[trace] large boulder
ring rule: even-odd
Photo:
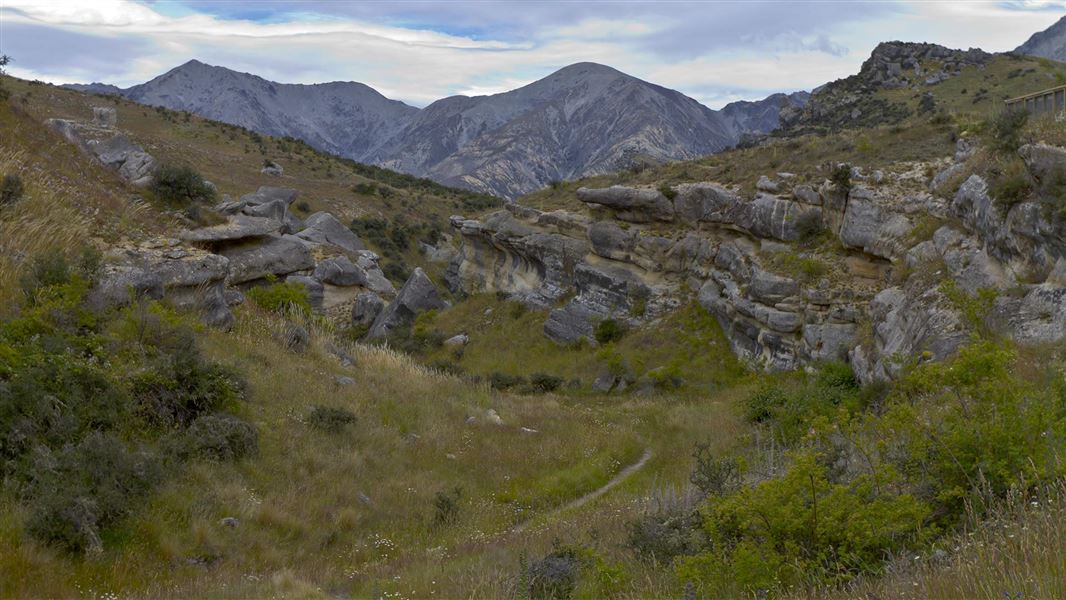
[[[674,207],[672,202],[658,190],[650,189],[629,188],[622,186],[614,186],[607,188],[588,188],[582,187],[577,190],[577,198],[586,204],[602,206],[614,210],[618,219],[635,222],[671,221],[674,217]]]
[[[346,227],[331,214],[326,212],[318,212],[307,218],[305,222],[305,228],[297,234],[297,237],[313,244],[330,245],[353,254],[365,249],[365,246],[358,236]]]
[[[116,170],[122,178],[136,185],[147,185],[151,180],[151,176],[156,166],[154,158],[123,134],[118,134],[106,140],[99,142],[90,142],[89,147],[101,163],[108,167]]]
[[[544,335],[556,343],[565,344],[570,344],[583,339],[594,342],[594,331],[596,322],[604,316],[594,312],[583,304],[571,302],[563,307],[554,309],[550,313],[543,327]]]
[[[367,274],[361,267],[352,263],[347,256],[340,256],[335,258],[328,259],[319,263],[314,270],[314,277],[321,282],[337,286],[365,286],[368,280]]]
[[[180,234],[181,239],[189,242],[210,244],[219,243],[227,243],[249,238],[255,238],[277,233],[281,225],[279,221],[270,218],[236,215],[229,218],[226,223],[187,231]]]
[[[380,313],[374,321],[368,333],[368,338],[377,338],[384,337],[397,329],[410,325],[418,315],[429,310],[446,308],[449,304],[441,298],[436,286],[419,266],[412,274],[397,294],[396,298]]]
[[[224,283],[229,270],[229,261],[223,256],[200,252],[191,253],[179,248],[164,249],[140,248],[112,258],[105,266],[88,298],[89,304],[99,309],[121,306],[142,298],[164,300],[178,309],[198,311],[205,324],[222,329],[230,329],[234,319],[224,295]]]
[[[865,188],[858,187],[852,190],[847,203],[839,232],[839,238],[845,247],[859,249],[869,254],[891,260],[907,250],[907,238],[914,226],[908,217],[879,201]]]
[[[1025,162],[1027,168],[1033,179],[1042,190],[1052,190],[1057,191],[1066,187],[1066,148],[1039,143],[1034,144],[1026,144],[1019,149],[1019,153]]]
[[[379,259],[378,255],[368,250],[362,250],[357,253],[356,265],[366,273],[366,282],[364,286],[374,293],[386,296],[393,296],[396,292],[395,288],[391,281],[385,276],[379,265]]]
[[[822,208],[780,198],[774,195],[759,192],[754,200],[740,204],[735,211],[735,224],[757,237],[766,239],[770,238],[785,241],[794,241],[799,240],[821,225]]]
[[[744,202],[742,198],[733,192],[717,184],[709,183],[696,183],[677,186],[677,195],[674,200],[675,211],[679,219],[691,222],[706,222],[732,224],[735,220],[735,209]]]
[[[292,236],[268,236],[224,248],[219,252],[230,260],[230,272],[228,280],[230,284],[237,284],[255,280],[271,275],[280,276],[314,267],[314,261],[309,250],[299,239]]]
[[[384,309],[386,305],[383,299],[377,294],[370,292],[366,292],[359,295],[353,304],[351,317],[353,326],[360,327],[364,326],[369,327],[377,318]]]
[[[628,262],[639,238],[637,231],[625,231],[613,221],[598,221],[589,226],[587,233],[591,248],[594,253],[605,258]]]

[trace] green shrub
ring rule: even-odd
[[[21,177],[17,174],[9,174],[0,179],[0,207],[14,203],[20,200],[24,193],[24,186]]]
[[[309,425],[317,429],[331,433],[339,433],[347,429],[349,425],[353,425],[357,420],[356,415],[347,409],[337,407],[319,406],[313,406],[309,414],[307,421]]]
[[[232,415],[220,414],[212,414],[197,417],[172,445],[172,451],[183,459],[192,459],[223,461],[229,461],[255,454],[258,450],[258,434],[254,426]]]
[[[839,164],[833,168],[830,174],[830,180],[838,192],[845,196],[849,194],[852,187],[851,176],[851,169],[849,165],[845,164]]]
[[[549,393],[558,389],[563,384],[563,378],[544,373],[537,373],[530,374],[530,386],[535,393]]]
[[[760,423],[768,420],[775,416],[776,412],[787,402],[787,397],[783,389],[777,385],[764,383],[753,393],[746,398],[743,405],[745,418],[749,421],[755,423]]]
[[[65,284],[71,282],[72,270],[66,257],[61,251],[53,250],[34,257],[29,267],[20,278],[20,285],[26,296],[32,299],[36,292],[43,288]]]
[[[989,135],[991,146],[997,151],[1003,154],[1013,155],[1022,144],[1022,134],[1028,119],[1028,112],[1024,110],[1004,110],[997,113],[985,124],[985,128]]]
[[[658,511],[640,516],[626,524],[627,536],[627,545],[639,556],[665,564],[680,556],[689,556],[694,555],[706,549],[709,542],[702,526],[702,519],[697,511],[684,508],[664,511]]]
[[[435,493],[433,501],[434,514],[433,519],[434,524],[439,526],[450,525],[458,521],[460,514],[460,506],[459,502],[463,491],[458,486],[451,489],[439,491]]]
[[[192,167],[163,164],[156,169],[150,189],[159,200],[173,205],[184,206],[197,203],[206,203],[215,199],[216,193]]]
[[[666,198],[671,201],[675,199],[677,195],[677,191],[668,185],[664,184],[659,186],[658,191]]]
[[[154,426],[171,427],[177,425],[187,425],[197,418],[214,411],[231,409],[246,396],[246,384],[237,372],[221,365],[204,361],[197,350],[190,331],[178,331],[173,334],[179,341],[168,354],[163,354],[146,369],[132,377],[129,384],[138,415],[147,423]]]
[[[534,599],[546,599],[559,600],[571,598],[577,586],[582,567],[582,560],[577,550],[570,547],[557,547],[552,552],[530,565],[528,577],[530,597]]]
[[[1013,158],[1001,167],[996,169],[991,178],[990,191],[993,198],[1009,207],[1025,200],[1030,196],[1033,190],[1032,181],[1024,164],[1019,158]]]
[[[279,282],[268,285],[254,287],[247,291],[247,295],[250,299],[263,309],[282,314],[294,310],[305,315],[310,315],[312,311],[310,302],[310,298],[306,288],[302,285],[294,282],[290,283]]]
[[[624,324],[611,318],[605,318],[598,322],[594,330],[594,337],[597,342],[601,344],[607,344],[622,339],[626,332],[626,328]]]
[[[800,237],[800,242],[809,242],[815,239],[823,233],[824,227],[820,211],[806,211],[799,216],[796,223],[796,229]]]
[[[498,390],[508,390],[525,384],[526,380],[524,376],[511,375],[500,372],[493,372],[490,376],[489,380],[492,388]]]
[[[153,454],[143,451],[130,451],[123,442],[113,435],[93,431],[75,446],[68,445],[57,452],[40,446],[30,460],[31,465],[22,496],[33,502],[27,525],[28,534],[43,542],[53,544],[70,551],[98,551],[102,549],[101,530],[129,513],[137,501],[144,496],[162,479],[161,465]]]
[[[693,454],[695,465],[690,476],[690,482],[706,496],[720,496],[727,495],[735,491],[740,487],[742,474],[739,461],[734,457],[719,457],[714,455],[709,444],[701,443],[695,443]]]

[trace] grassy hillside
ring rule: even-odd
[[[51,117],[89,121],[94,106],[115,107],[118,118],[117,127],[162,163],[191,167],[218,187],[219,192],[237,198],[265,185],[294,188],[300,193],[292,211],[301,218],[321,210],[330,212],[347,225],[357,218],[370,225],[359,230],[369,247],[385,257],[385,264],[404,268],[385,272],[401,283],[409,267],[425,263],[418,249],[419,240],[434,242],[439,234],[447,232],[447,217],[460,212],[476,213],[500,204],[501,200],[325,154],[298,140],[275,138],[182,112],[144,106],[118,97],[90,95],[45,84],[2,77],[3,86],[11,93],[10,107],[25,118],[40,122]],[[282,165],[284,172],[280,177],[260,173],[266,160]],[[60,139],[43,131],[33,135],[53,140]],[[126,188],[122,195],[144,194],[140,191]],[[380,235],[367,235],[368,229],[380,230]],[[61,152],[73,152],[65,145]]]

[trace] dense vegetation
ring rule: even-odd
[[[94,310],[89,290],[96,262],[90,259],[73,268],[61,254],[39,256],[22,280],[26,301],[22,314],[0,325],[0,471],[18,499],[31,509],[25,528],[34,538],[70,551],[101,552],[111,526],[134,510],[147,494],[181,463],[191,459],[231,460],[256,451],[256,429],[229,413],[238,410],[246,388],[240,375],[204,359],[184,318],[154,303],[140,301],[113,315]]]

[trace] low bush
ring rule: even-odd
[[[0,207],[14,203],[20,200],[24,193],[24,185],[20,176],[16,174],[9,174],[3,176],[0,180]]]
[[[98,552],[102,549],[101,530],[129,513],[133,508],[162,478],[162,465],[153,453],[142,451],[131,451],[123,441],[111,434],[91,432],[75,445],[53,450],[47,447],[38,447],[30,456],[30,466],[21,495],[33,506],[26,525],[28,533],[39,540],[56,545],[66,550]]]
[[[995,200],[1009,207],[1025,200],[1030,196],[1033,190],[1032,180],[1023,162],[1017,157],[994,169],[991,174],[990,193]]]
[[[233,458],[254,450],[255,428],[232,417],[214,415],[217,410],[234,408],[245,392],[244,382],[231,370],[202,358],[182,317],[156,303],[142,302],[116,312],[99,315],[84,306],[87,281],[80,273],[93,270],[91,257],[72,267],[59,257],[38,257],[30,271],[28,288],[33,293],[17,318],[0,323],[0,476],[30,512],[25,523],[27,533],[38,540],[71,551],[99,551],[107,538],[106,529],[137,508],[142,499],[171,471],[164,466],[192,457]],[[175,460],[164,463],[161,455]]]
[[[596,325],[594,331],[594,337],[597,342],[601,344],[607,344],[622,339],[626,332],[625,324],[611,318],[606,318],[599,321]]]
[[[682,506],[659,510],[645,514],[627,523],[627,544],[638,556],[665,564],[680,556],[691,556],[706,550],[710,544],[702,525],[702,518],[697,510]]]
[[[252,425],[234,416],[225,414],[212,414],[202,416],[193,421],[186,430],[181,433],[171,448],[181,459],[193,459],[223,461],[235,460],[246,456],[253,455],[258,451],[258,433]]]
[[[530,386],[535,393],[548,393],[553,392],[559,388],[563,382],[563,378],[552,375],[538,372],[529,376]]]
[[[451,525],[458,521],[460,514],[460,506],[459,502],[462,495],[462,490],[458,486],[451,489],[439,491],[435,493],[433,501],[434,512],[433,519],[433,523],[438,526]]]
[[[830,174],[830,180],[840,194],[847,197],[852,187],[851,176],[851,169],[849,165],[845,164],[841,164],[834,167]]]
[[[530,597],[536,599],[551,599],[555,600],[568,599],[572,597],[577,586],[582,567],[582,561],[577,549],[569,547],[558,547],[548,554],[530,565],[528,577]]]
[[[494,372],[490,374],[489,381],[492,388],[500,391],[508,390],[525,384],[526,380],[524,376],[511,375],[500,372]]]
[[[953,360],[910,366],[890,389],[860,390],[846,365],[832,363],[820,366],[813,374],[777,378],[748,401],[748,415],[776,432],[785,442],[785,455],[768,477],[709,498],[700,509],[706,536],[715,543],[697,554],[675,559],[676,576],[702,592],[741,595],[790,586],[839,586],[861,575],[880,573],[889,555],[926,551],[932,542],[967,518],[979,518],[985,509],[1015,491],[1020,493],[1060,478],[1066,471],[1061,458],[1066,438],[1057,432],[1066,431],[1066,388],[1061,367],[1049,367],[1043,377],[1024,376],[1016,371],[1017,358],[1009,346],[975,337]]]
[[[1024,110],[1004,110],[997,113],[985,123],[985,130],[987,131],[990,143],[993,149],[1002,154],[1014,155],[1022,143],[1022,136],[1029,117],[1028,112]]]
[[[216,196],[215,189],[206,183],[204,179],[192,167],[163,164],[158,167],[154,173],[150,189],[159,200],[172,205],[182,206],[213,201]]]
[[[309,295],[305,287],[298,283],[287,283],[279,282],[252,288],[247,291],[248,298],[266,310],[282,314],[292,310],[308,315],[312,312]]]
[[[309,425],[317,429],[331,433],[340,433],[358,421],[356,415],[347,409],[337,407],[319,406],[313,406],[308,415],[307,421]]]
[[[729,495],[738,489],[742,482],[742,472],[740,462],[734,457],[719,457],[715,456],[709,444],[699,443],[694,445],[693,456],[695,464],[689,480],[705,497]]]

